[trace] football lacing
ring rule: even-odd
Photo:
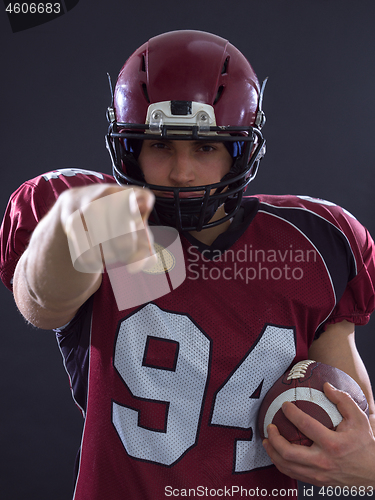
[[[295,379],[303,377],[305,374],[309,365],[313,363],[315,363],[315,361],[311,360],[304,360],[297,363],[297,364],[293,366],[288,375],[287,380]]]

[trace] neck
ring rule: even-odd
[[[202,243],[207,244],[205,245],[211,246],[218,236],[227,230],[231,224],[231,220],[227,220],[221,224],[210,228],[204,229],[200,231],[191,231],[190,234],[196,239]],[[213,222],[225,216],[224,205],[221,205],[215,213],[210,222]]]

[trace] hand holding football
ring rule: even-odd
[[[276,425],[281,435],[292,443],[310,446],[313,442],[299,431],[284,415],[282,408],[282,404],[287,401],[294,403],[297,407],[317,420],[330,429],[335,430],[342,418],[336,406],[325,395],[323,389],[324,382],[328,382],[336,388],[349,394],[361,409],[368,414],[368,404],[366,398],[358,384],[347,374],[336,368],[322,363],[310,360],[305,360],[298,363],[280,377],[267,393],[260,408],[258,419],[259,430],[262,439],[267,438],[267,426],[272,423]]]

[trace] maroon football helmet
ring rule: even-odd
[[[264,84],[261,90],[256,75],[246,58],[232,44],[220,37],[209,33],[188,30],[169,32],[152,38],[132,54],[121,70],[113,94],[112,104],[108,109],[109,128],[107,138],[107,146],[112,159],[114,176],[118,183],[144,186],[154,191],[173,193],[173,197],[156,196],[153,217],[156,223],[173,226],[182,231],[199,230],[219,224],[231,218],[239,208],[244,191],[251,180],[255,177],[259,162],[265,151],[265,142],[260,131],[266,119],[261,108]],[[220,141],[225,143],[233,158],[232,168],[219,183],[193,187],[171,187],[147,184],[137,161],[143,140],[157,138],[170,140]],[[209,222],[218,207],[225,202],[226,217],[214,222]],[[180,197],[181,192],[193,193],[197,191],[205,192],[201,197]]]

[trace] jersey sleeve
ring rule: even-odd
[[[316,212],[318,216],[325,219],[339,230],[347,241],[347,262],[352,262],[353,273],[348,279],[346,287],[341,297],[337,297],[336,305],[326,322],[324,326],[346,320],[357,325],[363,325],[367,324],[375,307],[375,244],[369,232],[354,216],[344,209],[332,203],[307,197],[301,197],[306,204],[307,208]]]
[[[36,226],[52,207],[59,196],[66,189],[88,185],[92,183],[114,183],[114,178],[108,175],[86,170],[76,169],[64,169],[46,173],[22,184],[10,197],[0,229],[0,277],[7,288],[12,291],[12,281],[17,262],[29,243],[30,238]]]
[[[355,277],[349,281],[343,294],[326,323],[326,325],[335,323],[346,320],[357,325],[364,325],[368,323],[371,315],[375,308],[375,247],[373,239],[367,230],[356,221],[350,224],[349,239],[355,258],[357,269]]]

